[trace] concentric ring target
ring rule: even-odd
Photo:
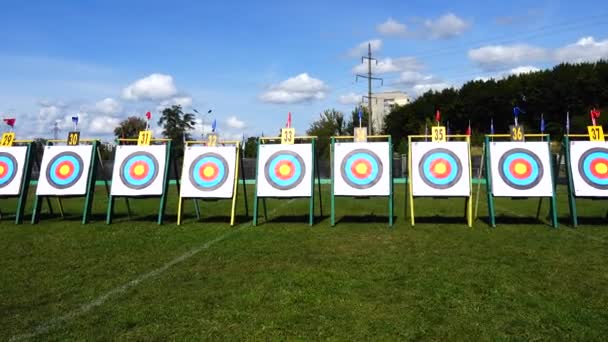
[[[65,189],[74,185],[81,178],[83,171],[83,160],[79,155],[73,152],[61,152],[52,158],[48,164],[45,172],[47,180],[50,186],[59,189]]]
[[[18,164],[15,158],[11,154],[3,152],[0,152],[0,189],[10,184],[15,177],[17,172]]]
[[[341,176],[346,183],[350,186],[357,189],[365,189],[373,187],[379,181],[382,176],[383,166],[381,160],[375,153],[368,149],[355,149],[347,154],[342,160],[340,170]]]
[[[268,183],[273,187],[280,190],[287,190],[292,189],[299,185],[304,178],[306,167],[304,161],[300,155],[294,152],[286,150],[281,150],[271,155],[265,163],[264,171],[264,175]]]
[[[420,176],[424,183],[433,188],[438,189],[446,189],[451,187],[458,183],[462,176],[462,164],[460,158],[450,150],[442,148],[436,148],[428,151],[421,157],[418,167]]]
[[[196,158],[191,164],[189,170],[189,177],[190,181],[194,187],[202,191],[210,191],[215,190],[222,186],[226,181],[228,177],[228,163],[222,156],[216,153],[204,153]]]
[[[579,160],[578,166],[579,174],[584,181],[591,186],[597,189],[604,190],[608,190],[608,149],[604,148],[591,148],[582,154]]]
[[[133,152],[124,159],[120,167],[120,178],[124,185],[131,189],[138,190],[146,188],[155,181],[159,173],[159,168],[157,159],[151,154],[147,152],[140,152]]]
[[[529,150],[521,148],[517,148],[506,151],[499,160],[498,168],[501,179],[510,187],[520,190],[526,190],[534,188],[541,180],[543,176],[544,170],[543,166],[539,158],[536,154]]]

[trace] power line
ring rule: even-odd
[[[368,101],[368,113],[369,117],[368,124],[368,129],[369,135],[373,135],[373,125],[372,100],[372,80],[380,80],[383,86],[383,78],[373,77],[372,74],[372,65],[371,63],[373,59],[377,65],[378,62],[377,59],[372,57],[371,47],[371,43],[368,43],[368,56],[362,56],[362,64],[366,59],[368,63],[368,70],[367,75],[363,75],[357,74],[356,77],[356,82],[359,77],[368,79],[368,96],[363,96],[363,101],[366,97]]]

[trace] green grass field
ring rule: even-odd
[[[564,189],[560,189],[559,203],[560,229],[550,229],[544,214],[540,223],[534,220],[537,201],[497,199],[498,227],[492,230],[486,223],[487,210],[484,196],[480,200],[480,218],[470,230],[463,219],[463,200],[417,200],[418,224],[413,229],[404,215],[404,184],[396,185],[396,222],[393,229],[387,228],[385,199],[358,200],[339,198],[337,203],[339,224],[333,229],[329,224],[329,187],[323,187],[324,219],[311,228],[307,224],[307,200],[268,200],[269,220],[253,228],[248,220],[233,228],[228,225],[229,201],[203,203],[204,216],[213,216],[205,223],[196,222],[191,202],[186,203],[187,218],[182,226],[175,226],[176,196],[168,203],[166,225],[154,224],[158,200],[131,201],[135,217],[128,221],[123,200],[116,203],[117,218],[113,225],[105,225],[105,190],[98,187],[93,224],[80,225],[81,199],[65,200],[66,211],[75,217],[43,218],[40,225],[15,225],[6,217],[0,227],[0,340],[248,340],[275,339],[396,340],[413,339],[436,340],[605,340],[608,333],[608,231],[605,221],[594,219],[582,220],[583,225],[575,230],[566,226],[568,214]],[[580,216],[604,218],[608,206],[602,201],[580,201]],[[15,207],[10,200],[1,200],[4,214]]]

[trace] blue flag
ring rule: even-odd
[[[519,107],[515,106],[514,108],[513,106],[513,114],[516,118],[520,115],[518,114],[521,114],[521,111]]]
[[[490,134],[494,134],[494,129],[493,118],[491,118],[490,130]]]
[[[566,131],[568,135],[570,131],[570,125],[569,112],[567,112],[566,123]]]
[[[212,132],[215,132],[216,128],[216,119],[214,119],[212,123]]]
[[[78,116],[74,116],[71,118],[73,123],[76,124],[78,124],[79,119]]]
[[[358,117],[360,123],[362,120],[363,112],[361,107],[360,107],[358,113]]]
[[[545,129],[545,123],[543,114],[541,112],[541,118],[540,127],[541,133],[544,133]]]

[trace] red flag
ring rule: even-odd
[[[440,122],[441,120],[441,114],[439,109],[437,109],[436,112],[435,117],[435,121]]]
[[[150,120],[151,120],[151,112],[147,112],[146,115],[147,119]]]
[[[470,136],[471,134],[471,126],[470,121],[469,119],[469,124],[466,131],[466,135]]]
[[[594,107],[591,111],[591,115],[592,119],[598,119],[600,116],[600,111],[595,108]]]
[[[2,120],[9,126],[12,127],[14,127],[15,121],[16,123],[16,118],[6,118]]]
[[[288,116],[286,127],[288,128],[291,128],[291,112],[290,113],[289,111]]]

